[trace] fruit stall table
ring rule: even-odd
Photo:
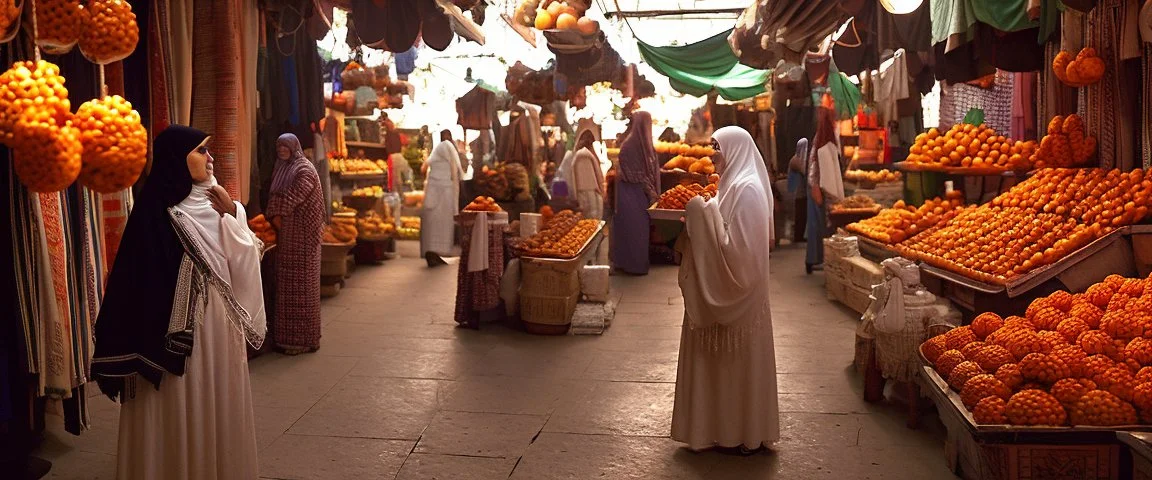
[[[458,325],[478,329],[482,319],[492,316],[499,317],[500,305],[500,283],[504,274],[505,254],[505,229],[509,222],[508,212],[483,212],[463,211],[455,217],[457,224],[462,232],[461,255],[458,267],[458,275],[454,317]],[[475,255],[483,255],[487,257],[486,268],[476,271],[470,271],[470,265]],[[487,252],[479,251],[473,252],[473,245],[484,245],[476,233],[487,239]],[[479,232],[476,223],[481,214],[486,216],[486,230]]]
[[[1110,428],[1098,427],[1026,427],[1007,425],[985,425],[976,423],[971,413],[964,407],[959,394],[950,389],[946,381],[931,366],[923,366],[920,387],[934,400],[941,420],[948,431],[943,451],[950,468],[966,480],[1028,480],[1051,479],[1074,480],[1118,480],[1131,478],[1131,459],[1125,454],[1126,448],[1117,437],[1117,430],[1152,432],[1152,426],[1140,425]]]
[[[1004,285],[997,285],[969,278],[954,272],[921,262],[924,283],[932,293],[951,300],[969,313],[991,311],[1005,317],[1023,314],[1032,300],[1059,290],[1081,291],[1111,274],[1147,276],[1152,260],[1152,225],[1134,225],[1118,229],[1084,246],[1054,263],[1039,268],[1010,280]]]
[[[580,269],[589,262],[596,253],[603,239],[604,221],[599,221],[594,232],[585,242],[573,258],[567,259],[521,256],[520,261],[521,274],[520,301],[521,318],[527,331],[531,333],[546,335],[561,335],[567,332],[581,296]]]

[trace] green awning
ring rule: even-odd
[[[658,72],[668,77],[672,88],[683,93],[696,96],[702,96],[714,90],[722,97],[730,101],[744,100],[765,92],[765,85],[769,79],[769,71],[750,68],[740,63],[728,44],[727,38],[732,30],[726,31],[696,43],[682,46],[652,46],[638,40],[638,48],[644,60]]]

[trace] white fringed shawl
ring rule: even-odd
[[[728,127],[719,130],[714,134],[726,162],[717,198],[707,202],[700,198],[693,199],[686,207],[687,239],[682,245],[684,255],[679,278],[685,301],[686,320],[692,330],[704,330],[699,336],[711,350],[729,350],[740,342],[740,337],[768,316],[769,245],[774,234],[771,188],[763,161],[750,134],[737,127]]]

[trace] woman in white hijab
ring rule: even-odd
[[[775,363],[769,297],[769,248],[773,239],[773,200],[767,171],[752,137],[740,127],[724,127],[713,134],[714,161],[721,176],[717,196],[709,202],[697,197],[686,206],[686,236],[682,237],[683,258],[679,279],[685,302],[685,317],[681,339],[671,436],[696,451],[716,447],[750,453],[772,445],[780,438]]]
[[[455,217],[459,212],[459,198],[460,182],[464,174],[460,161],[459,154],[450,132],[446,130],[441,132],[441,142],[435,146],[425,165],[427,176],[425,191],[425,199],[421,215],[421,254],[431,267],[445,264],[441,257],[452,255],[455,245]]]

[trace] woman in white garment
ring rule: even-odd
[[[686,233],[681,242],[683,257],[679,279],[685,303],[685,317],[682,329],[671,436],[696,451],[717,447],[751,453],[770,446],[780,438],[775,363],[769,297],[769,248],[774,237],[772,195],[766,168],[751,136],[740,127],[726,127],[716,131],[711,142],[717,154],[712,157],[721,176],[717,196],[708,202],[697,196],[686,207]]]
[[[259,262],[262,244],[247,226],[244,208],[216,184],[205,132],[174,124],[155,138],[153,164],[146,184],[131,213],[108,282],[95,329],[95,352],[91,371],[103,392],[121,402],[117,478],[182,480],[253,479],[258,477],[257,444],[245,342],[259,349],[266,331]]]
[[[584,129],[578,135],[572,158],[570,169],[566,173],[570,191],[574,194],[576,199],[585,218],[595,219],[599,220],[603,218],[603,210],[605,186],[601,162],[594,149],[596,137],[592,129]]]
[[[464,174],[460,162],[459,154],[450,132],[445,130],[441,132],[441,142],[436,145],[424,166],[426,173],[425,198],[421,216],[421,254],[426,260],[429,267],[444,265],[442,257],[452,255],[455,245],[455,217],[459,212],[459,201],[460,181]]]

